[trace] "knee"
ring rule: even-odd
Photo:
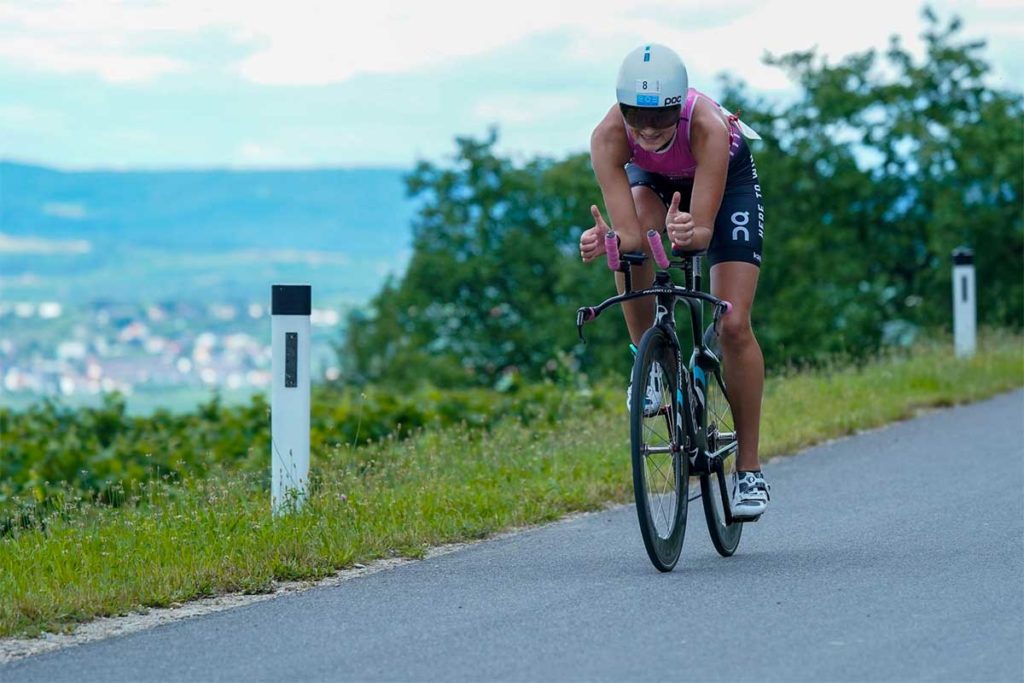
[[[719,325],[719,341],[722,346],[729,349],[737,349],[755,341],[748,311],[734,310],[720,320]]]

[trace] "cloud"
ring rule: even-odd
[[[409,1],[366,3],[356,7],[330,2],[307,3],[316,9],[302,14],[316,19],[297,19],[291,5],[265,3],[253,8],[246,18],[245,36],[263,45],[241,63],[238,71],[253,82],[276,85],[322,85],[341,82],[355,76],[400,74],[419,71],[458,60],[460,64],[470,64],[472,59],[521,42],[538,34],[570,31],[575,39],[571,50],[543,55],[553,70],[565,58],[579,62],[605,58],[610,50],[617,54],[649,37],[652,27],[662,25],[666,12],[677,11],[679,3],[671,0],[560,0],[521,0],[505,3],[483,3],[476,0],[437,0],[427,3]],[[751,5],[751,0],[720,0],[711,15],[690,2],[688,25],[695,32]],[[381,84],[381,96],[388,95],[386,82]]]
[[[623,54],[642,42],[661,42],[675,47],[686,61],[693,86],[718,96],[716,75],[725,72],[746,82],[754,92],[785,100],[798,90],[783,70],[762,64],[762,56],[816,47],[833,62],[851,52],[887,47],[889,35],[900,34],[908,51],[921,56],[922,6],[918,0],[864,0],[851,6],[793,0],[721,0],[710,6],[701,0],[519,0],[509,3],[482,3],[477,0],[378,0],[367,3],[291,0],[287,3],[191,0],[75,1],[0,0],[0,130],[8,148],[2,154],[66,166],[211,166],[404,165],[449,154],[453,135],[483,135],[492,123],[501,128],[500,148],[525,153],[557,154],[583,149],[593,124],[614,101],[614,78]],[[962,13],[967,38],[989,38],[994,83],[1019,90],[1024,53],[1017,49],[1024,19],[1017,0],[929,0],[943,20]]]
[[[92,248],[90,242],[83,240],[53,240],[40,238],[15,236],[0,233],[0,254],[36,254],[41,255],[64,254],[82,254],[89,253]]]
[[[472,111],[473,119],[485,124],[497,121],[511,125],[543,122],[563,113],[580,107],[580,98],[568,95],[552,95],[525,92],[513,95],[504,95],[477,102]]]
[[[305,265],[316,267],[321,266],[348,266],[352,264],[352,259],[347,253],[335,251],[309,251],[290,249],[273,250],[265,249],[247,249],[230,252],[227,256],[233,263],[271,263]]]
[[[255,84],[279,86],[318,86],[340,83],[359,75],[413,74],[448,62],[471,63],[472,59],[546,32],[567,31],[574,37],[570,49],[551,56],[552,69],[560,57],[591,64],[602,63],[644,40],[675,45],[696,68],[716,72],[744,64],[756,79],[768,79],[767,89],[779,87],[782,75],[759,65],[764,51],[782,52],[818,44],[832,57],[870,45],[883,47],[891,33],[919,32],[921,6],[916,2],[869,0],[856,4],[808,3],[804,0],[721,0],[712,7],[692,0],[525,0],[491,4],[476,0],[384,0],[366,3],[340,3],[333,0],[293,0],[289,3],[188,0],[155,0],[144,3],[79,0],[40,4],[26,0],[0,3],[0,62],[55,73],[89,73],[109,82],[136,83],[207,67],[188,45],[208,34],[232,48],[217,66]],[[1006,36],[1020,35],[1022,21],[1011,0],[934,0],[941,14],[953,11],[979,13],[987,28]],[[379,82],[378,96],[392,96],[387,79]]]
[[[247,54],[230,67],[246,80],[263,85],[311,86],[342,82],[358,75],[400,74],[419,71],[451,60],[470,58],[520,41],[533,34],[569,28],[585,43],[597,47],[612,34],[643,34],[673,3],[657,0],[626,3],[616,0],[521,0],[511,3],[482,3],[477,0],[439,0],[429,3],[402,0],[354,4],[320,0],[301,0],[285,3],[178,0],[158,0],[141,4],[80,0],[42,5],[29,2],[0,4],[0,60],[46,72],[66,73],[87,72],[111,82],[140,82],[196,68],[183,44],[216,30],[224,41],[247,47]],[[746,7],[750,0],[721,0],[713,16],[716,22],[731,7]],[[575,55],[587,56],[582,48]]]
[[[182,60],[161,56],[139,55],[127,55],[88,46],[74,45],[59,45],[44,39],[28,38],[13,38],[0,41],[0,60],[26,65],[41,71],[63,74],[78,73],[94,73],[107,82],[120,83],[147,81],[159,76],[185,70],[187,64]]]
[[[180,21],[165,24],[163,17],[146,15],[144,9],[86,0],[82,2],[39,5],[31,4],[0,4],[0,62],[44,72],[61,74],[84,73],[93,74],[111,83],[147,81],[162,75],[187,69],[187,61],[182,58],[151,52],[146,43],[161,30],[188,30],[188,24]]]
[[[42,212],[45,215],[72,220],[79,220],[84,219],[87,215],[86,206],[80,203],[66,202],[48,202],[43,205]]]

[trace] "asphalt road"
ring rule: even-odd
[[[671,574],[656,573],[645,556],[632,506],[588,515],[346,582],[0,666],[0,681],[297,680],[889,680],[1022,681],[1024,673],[1024,391],[977,404],[934,412],[911,421],[818,447],[775,463],[766,471],[773,488],[773,506],[759,524],[748,525],[736,556],[722,560],[710,544],[698,503],[694,503],[680,566]]]

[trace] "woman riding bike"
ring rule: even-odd
[[[611,222],[621,241],[620,251],[650,251],[645,236],[649,228],[665,229],[672,246],[690,251],[707,249],[713,296],[732,302],[734,310],[720,321],[719,338],[730,402],[737,429],[739,449],[732,499],[733,515],[742,521],[758,519],[769,503],[769,488],[758,463],[758,443],[765,362],[749,321],[762,259],[764,219],[763,199],[753,158],[743,135],[758,136],[709,97],[689,87],[686,68],[679,56],[668,47],[651,43],[631,51],[620,67],[616,89],[618,99],[594,130],[591,139],[591,160]],[[655,321],[654,298],[650,297],[623,303],[625,320],[634,346]],[[604,237],[609,228],[596,205],[590,207],[596,223],[580,237],[580,254],[585,263],[604,254]],[[650,258],[633,272],[634,289],[649,287],[654,281],[654,265]],[[616,273],[618,291],[623,292],[624,277]]]

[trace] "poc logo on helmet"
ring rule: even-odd
[[[668,106],[680,104],[682,100],[681,96],[667,97],[659,104],[659,95],[637,94],[636,99],[637,106]]]

